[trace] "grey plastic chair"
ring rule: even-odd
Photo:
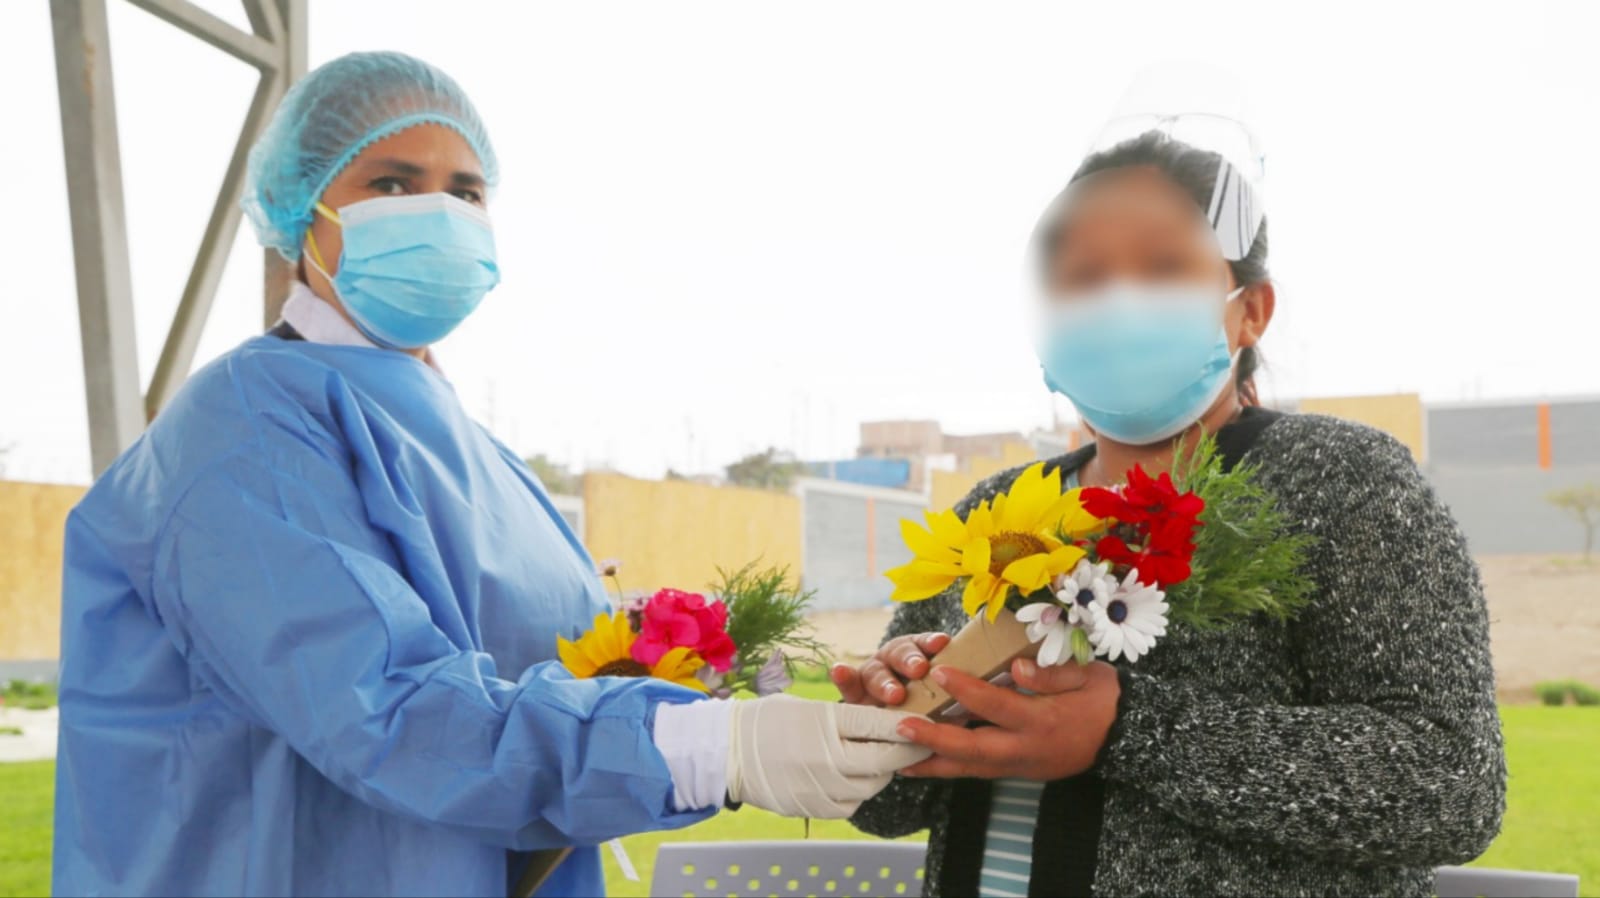
[[[690,842],[662,844],[656,856],[651,892],[652,896],[783,896],[917,896],[921,894],[926,843],[808,840],[804,841]]]
[[[1575,875],[1485,868],[1441,867],[1436,870],[1436,893],[1439,898],[1576,898],[1579,894],[1579,878]]]

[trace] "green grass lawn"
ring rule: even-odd
[[[1501,711],[1510,771],[1508,806],[1499,837],[1473,865],[1578,874],[1582,895],[1600,894],[1600,765],[1596,765],[1596,750],[1600,743],[1600,707],[1502,706]]]
[[[1600,707],[1507,706],[1502,708],[1511,774],[1508,810],[1501,835],[1476,865],[1577,873],[1591,895],[1600,884],[1600,768],[1593,761],[1595,745],[1600,745]],[[49,834],[53,763],[0,764],[0,883],[0,896],[45,895],[49,880]],[[805,836],[804,823],[748,808],[678,831],[637,835],[623,840],[643,882],[631,883],[622,878],[608,852],[604,851],[609,887],[613,896],[646,896],[656,847],[667,841],[800,839]],[[810,837],[821,839],[856,838],[860,836],[843,821],[814,821]],[[795,692],[829,698],[831,686],[801,682]]]
[[[0,764],[0,896],[33,896],[47,894],[50,876],[51,828],[54,763],[49,761]]]

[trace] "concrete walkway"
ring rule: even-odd
[[[0,734],[0,763],[54,759],[56,755],[58,712],[55,708],[39,711],[10,708],[0,708],[0,728],[17,727],[23,730],[22,736]]]

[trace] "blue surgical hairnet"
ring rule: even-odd
[[[426,123],[442,124],[459,132],[474,149],[490,187],[498,183],[498,166],[485,128],[470,100],[454,80],[426,62],[398,52],[351,53],[322,65],[293,85],[249,154],[246,187],[242,204],[263,246],[274,248],[290,262],[299,259],[303,237],[312,220],[314,206],[333,179],[368,145],[407,128]]]

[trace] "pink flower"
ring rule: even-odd
[[[638,639],[634,642],[631,652],[633,659],[643,664],[653,665],[673,648],[688,647],[703,658],[710,667],[720,673],[730,670],[737,648],[726,632],[727,610],[723,601],[707,602],[705,596],[664,588],[649,599],[641,616]]]

